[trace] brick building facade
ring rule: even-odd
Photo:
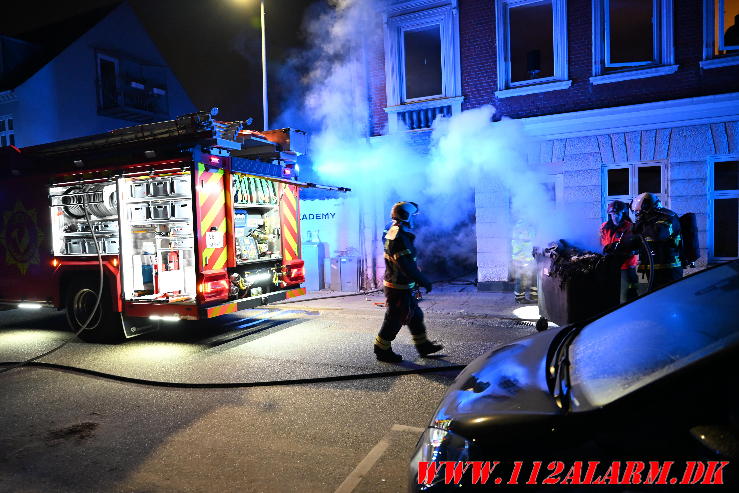
[[[500,115],[520,120],[532,139],[527,160],[555,183],[557,205],[578,209],[582,221],[596,232],[605,215],[606,201],[616,198],[628,200],[641,191],[658,192],[666,205],[680,214],[690,211],[697,213],[702,251],[700,264],[739,256],[737,163],[739,156],[739,44],[732,36],[731,21],[739,12],[739,3],[732,0],[653,0],[628,13],[620,0],[388,0],[384,5],[385,43],[369,57],[371,122],[370,132],[376,140],[391,132],[412,132],[419,146],[427,142],[433,118],[492,104]],[[481,288],[498,289],[509,281],[510,227],[507,191],[493,182],[477,185],[475,192],[478,280]],[[423,56],[425,65],[439,65],[442,81],[428,98],[411,87],[414,56]],[[630,42],[642,31],[644,42]],[[441,55],[436,59],[435,42],[440,44]]]

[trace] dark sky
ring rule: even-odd
[[[216,105],[220,109],[219,120],[243,120],[250,116],[256,121],[253,127],[261,128],[262,114],[260,9],[258,0],[128,0],[130,4],[197,107],[206,110]],[[301,46],[303,41],[300,31],[305,8],[317,0],[266,0],[269,103],[271,120],[279,113],[281,96],[275,73],[290,51]],[[0,20],[0,33],[10,36],[55,22],[98,7],[115,4],[116,0],[13,1],[4,3]]]

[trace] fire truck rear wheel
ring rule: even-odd
[[[105,284],[100,303],[86,328],[78,334],[79,339],[89,342],[117,342],[123,339],[123,333],[120,315],[112,310],[110,296]],[[72,330],[77,333],[85,322],[89,318],[97,298],[98,281],[90,278],[80,278],[72,281],[66,291],[66,309],[68,322]]]

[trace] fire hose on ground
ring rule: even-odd
[[[0,369],[0,374],[22,366],[39,365],[47,365],[43,363],[33,363],[38,360],[55,352],[64,347],[85,330],[88,330],[88,326],[94,317],[100,306],[104,285],[104,270],[102,257],[100,249],[89,214],[87,198],[87,194],[83,190],[82,197],[82,207],[84,211],[84,216],[93,240],[98,261],[99,271],[99,278],[98,291],[96,295],[96,299],[92,309],[88,317],[76,332],[66,340],[57,346],[41,354],[20,362],[10,363],[7,367]],[[0,363],[4,365],[7,363]]]

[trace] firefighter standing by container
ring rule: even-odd
[[[532,226],[523,220],[519,219],[515,224],[512,233],[511,241],[512,253],[512,261],[514,273],[514,298],[516,303],[521,304],[538,302],[538,291],[535,274],[535,264],[533,254],[533,233]],[[528,300],[526,297],[527,290],[529,294]]]
[[[399,362],[403,358],[392,351],[391,343],[397,335],[402,325],[408,325],[418,352],[422,357],[443,349],[442,345],[430,341],[427,337],[423,313],[412,293],[417,284],[431,292],[432,283],[421,273],[416,264],[416,249],[414,245],[415,235],[412,231],[414,224],[414,215],[418,213],[418,205],[412,202],[398,202],[391,209],[392,226],[387,230],[384,240],[384,255],[385,261],[384,290],[386,298],[386,311],[384,321],[380,330],[374,341],[374,351],[378,360],[388,362]]]
[[[641,235],[646,242],[649,252],[640,249],[640,260],[639,271],[651,275],[649,255],[651,255],[654,271],[652,289],[682,278],[682,265],[680,260],[681,230],[679,218],[676,213],[663,207],[659,198],[651,193],[642,193],[632,201],[631,208],[635,213],[637,220],[633,229],[634,234]]]
[[[609,217],[608,221],[602,223],[600,230],[600,239],[604,254],[615,254],[625,258],[620,267],[620,302],[624,303],[632,300],[637,297],[638,278],[636,272],[636,267],[639,259],[631,251],[624,252],[620,247],[622,243],[625,245],[631,242],[633,224],[628,215],[628,204],[617,200],[608,204],[607,212]]]

